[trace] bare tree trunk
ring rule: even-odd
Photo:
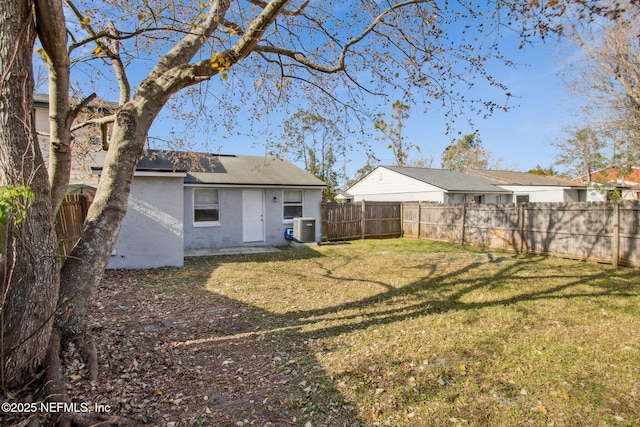
[[[122,221],[126,213],[131,184],[137,163],[144,149],[147,133],[154,119],[170,95],[162,92],[154,92],[153,94],[139,95],[121,107],[117,113],[107,153],[95,198],[88,212],[82,235],[61,270],[61,280],[59,306],[56,318],[56,328],[60,331],[62,340],[67,341],[85,335],[85,319],[93,291],[98,285],[117,239]]]
[[[92,300],[93,290],[97,288],[118,236],[121,224],[126,212],[131,183],[137,162],[143,150],[147,132],[151,122],[141,126],[138,117],[138,111],[128,102],[117,112],[110,145],[95,198],[87,214],[82,235],[61,269],[60,290],[54,330],[49,345],[51,359],[48,364],[45,394],[56,400],[65,400],[65,382],[60,371],[59,353],[71,342],[76,342],[78,349],[87,347],[86,316]],[[96,360],[89,360],[88,365],[95,366]],[[85,356],[95,356],[95,352],[87,352]]]
[[[90,300],[92,290],[96,288],[101,278],[118,235],[121,223],[126,213],[128,197],[135,167],[144,147],[146,130],[142,130],[142,136],[137,135],[138,119],[135,110],[127,109],[127,104],[118,112],[109,148],[94,201],[89,210],[82,235],[63,267],[61,273],[60,306],[59,315],[56,322],[61,331],[63,340],[69,339],[84,334],[84,320]]]
[[[0,5],[0,102],[0,184],[10,186],[26,185],[32,189],[35,199],[24,220],[19,225],[10,227],[2,257],[2,297],[1,316],[2,386],[13,387],[29,381],[45,357],[51,331],[59,287],[59,258],[53,223],[47,174],[37,141],[33,117],[33,95],[32,56],[35,34],[32,18],[33,1],[1,0]]]
[[[49,107],[50,129],[49,144],[50,158],[49,171],[53,212],[57,212],[63,201],[69,185],[71,168],[71,145],[72,135],[70,130],[73,117],[69,96],[70,59],[67,44],[67,36],[66,23],[62,3],[58,0],[35,0],[35,6],[39,39],[46,53],[49,71]]]
[[[122,221],[126,213],[131,184],[137,163],[145,145],[147,133],[153,121],[170,96],[183,88],[197,83],[209,77],[212,69],[209,61],[184,69],[185,65],[199,49],[200,43],[208,37],[219,24],[219,16],[223,16],[230,3],[224,0],[208,14],[206,21],[210,24],[202,35],[189,35],[164,56],[160,63],[142,83],[133,99],[121,105],[117,112],[102,173],[96,195],[85,220],[82,236],[75,246],[61,270],[59,300],[55,320],[55,332],[49,345],[53,357],[56,349],[63,349],[68,341],[80,341],[78,348],[85,348],[86,317],[92,298],[93,291],[98,285],[118,236]],[[53,392],[63,390],[63,382],[58,363],[50,363],[47,377],[50,382],[48,389]],[[277,1],[274,6],[270,3],[268,8],[275,17],[287,1]],[[260,38],[245,34],[243,47],[254,46]],[[235,55],[236,60],[242,58],[250,52],[240,49]],[[258,25],[256,32],[261,33],[265,29]],[[121,82],[122,87],[128,87],[128,82]],[[40,3],[47,3],[47,0],[36,0]],[[269,22],[265,21],[262,25],[266,28]]]

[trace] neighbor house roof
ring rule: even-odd
[[[137,165],[137,171],[176,172],[186,173],[185,184],[247,185],[262,186],[289,186],[326,187],[325,183],[287,160],[279,158],[263,156],[228,155],[191,152],[156,150],[146,150]]]
[[[606,182],[614,184],[618,184],[634,186],[634,184],[640,184],[640,167],[632,167],[628,170],[626,175],[622,176],[619,169],[614,167],[604,169],[592,172],[592,181],[599,182]],[[576,179],[577,182],[587,182],[588,180],[586,175]]]
[[[543,176],[524,172],[507,171],[499,170],[487,170],[467,169],[465,173],[487,179],[492,181],[499,185],[520,186],[539,186],[574,187],[584,187],[584,185],[565,179],[558,177]]]
[[[88,108],[93,109],[98,109],[111,110],[115,109],[119,106],[117,102],[111,102],[96,98],[91,101],[87,106]],[[34,106],[44,108],[49,108],[49,95],[47,94],[36,93],[34,96]],[[84,99],[77,97],[70,97],[70,104],[73,106],[78,104]]]
[[[445,169],[437,169],[413,167],[383,166],[387,169],[440,188],[448,192],[485,193],[500,193],[509,194],[509,191],[499,187],[493,182],[479,177],[469,175],[462,172]]]
[[[351,198],[353,198],[353,195],[349,194],[347,191],[341,190],[337,190],[337,193],[335,197],[338,198],[338,197],[346,199]]]

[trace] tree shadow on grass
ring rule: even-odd
[[[304,249],[277,255],[226,257],[196,261],[190,268],[198,266],[203,269],[195,286],[206,289],[206,281],[221,264],[251,262],[290,262],[304,261],[306,268],[292,267],[288,278],[303,286],[314,281],[322,280],[326,287],[326,296],[330,300],[332,285],[343,287],[351,283],[366,284],[379,291],[358,299],[334,305],[329,303],[319,308],[299,309],[276,313],[255,305],[244,305],[251,321],[261,327],[250,336],[259,335],[272,344],[282,362],[281,370],[289,379],[293,395],[288,404],[303,422],[307,419],[315,425],[367,425],[371,419],[361,420],[356,409],[347,402],[336,384],[337,380],[321,368],[321,361],[309,344],[315,340],[330,338],[414,319],[432,316],[452,312],[478,312],[487,308],[512,306],[536,301],[571,300],[585,298],[600,298],[609,296],[638,297],[638,272],[632,269],[616,273],[623,283],[611,283],[611,269],[605,268],[582,272],[575,269],[537,276],[532,265],[544,263],[547,258],[540,256],[529,256],[508,258],[478,253],[456,267],[454,256],[433,257],[410,266],[421,271],[419,278],[401,286],[381,277],[354,278],[349,272],[351,264],[359,262],[358,256],[349,257],[327,264],[325,256],[312,249]],[[406,397],[419,401],[442,392],[442,387],[452,374],[443,369],[436,383],[422,384],[421,396]],[[249,336],[235,335],[211,337],[218,343],[246,340]],[[352,370],[362,376],[360,383],[367,383],[366,367],[353,366]],[[507,294],[498,291],[503,288],[513,288],[515,283],[523,287],[511,289]],[[405,393],[411,394],[415,387]]]
[[[295,320],[300,326],[321,321],[324,317],[331,316],[332,320],[351,320],[362,315],[356,314],[339,315],[348,312],[365,307],[384,306],[395,300],[404,299],[408,301],[399,307],[386,310],[377,311],[365,321],[347,324],[348,329],[365,329],[375,325],[399,322],[418,316],[455,311],[475,310],[499,306],[506,306],[524,302],[560,299],[567,300],[586,297],[623,296],[637,296],[638,287],[628,282],[622,285],[612,285],[610,281],[610,271],[605,271],[587,276],[579,275],[545,276],[541,278],[529,277],[528,280],[539,279],[552,280],[560,278],[567,282],[542,289],[522,289],[512,296],[493,299],[481,302],[464,301],[465,297],[476,291],[484,289],[495,289],[514,279],[519,271],[527,265],[546,259],[540,256],[526,256],[513,263],[507,263],[496,272],[488,276],[480,274],[474,277],[469,277],[483,266],[486,262],[475,262],[443,275],[437,275],[438,266],[432,264],[423,266],[425,273],[423,278],[403,287],[396,287],[374,280],[370,283],[380,284],[388,290],[360,300],[325,308],[287,313],[284,317]],[[342,332],[342,326],[335,326],[313,332],[331,336]],[[340,282],[354,280],[347,277],[343,278],[328,272],[324,277]],[[597,287],[600,291],[590,292],[573,288],[586,286]],[[434,293],[447,293],[440,298],[433,298]],[[634,270],[629,270],[629,276],[639,276]],[[340,317],[333,317],[337,313]]]

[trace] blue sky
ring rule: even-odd
[[[551,143],[565,137],[564,130],[574,121],[578,111],[578,104],[569,90],[566,82],[562,75],[570,65],[571,57],[562,57],[562,53],[567,53],[567,46],[561,47],[557,42],[547,41],[528,46],[522,50],[514,49],[506,55],[519,64],[514,68],[499,67],[492,71],[499,81],[506,84],[514,97],[509,103],[514,106],[507,111],[497,110],[488,118],[469,116],[473,123],[473,128],[461,119],[453,128],[455,134],[445,135],[446,126],[441,112],[436,112],[430,117],[426,117],[415,110],[407,125],[407,136],[411,142],[421,147],[422,157],[433,158],[432,167],[439,168],[441,155],[446,147],[459,137],[458,132],[463,135],[478,131],[484,148],[490,152],[500,168],[518,171],[526,171],[539,165],[546,168],[555,162],[556,150]],[[381,163],[393,163],[393,156],[387,156]],[[491,97],[493,93],[487,92],[484,96]]]
[[[537,164],[543,167],[549,167],[555,160],[555,149],[550,143],[564,137],[563,130],[571,123],[576,112],[576,104],[560,74],[567,68],[567,62],[560,59],[561,49],[557,43],[551,41],[527,47],[523,50],[514,49],[509,55],[520,64],[514,68],[501,68],[493,71],[499,80],[507,85],[514,97],[511,102],[514,106],[508,111],[497,110],[490,118],[472,117],[474,128],[461,121],[455,129],[464,135],[478,129],[484,148],[492,153],[494,160],[500,160],[499,164],[500,168],[524,171],[534,168]],[[410,124],[412,140],[422,146],[423,152],[432,154],[434,158],[433,167],[439,167],[442,152],[451,141],[451,137],[445,135],[436,117],[424,124],[424,118],[415,117]],[[440,127],[440,132],[429,132],[431,125],[436,129]],[[428,140],[421,144],[417,141],[425,140],[424,135],[429,135]]]
[[[468,116],[475,123],[471,128],[463,118],[454,123],[451,134],[446,135],[447,121],[444,111],[435,109],[425,114],[420,106],[412,107],[410,119],[406,122],[404,134],[408,143],[421,147],[421,157],[433,159],[430,166],[439,168],[442,151],[454,140],[477,129],[485,149],[491,152],[493,160],[499,160],[500,168],[525,171],[538,165],[545,167],[552,165],[555,159],[555,150],[550,143],[563,137],[563,128],[571,123],[576,106],[559,75],[569,60],[560,61],[560,49],[554,41],[543,42],[539,41],[521,50],[517,48],[518,39],[514,35],[509,51],[501,50],[505,57],[519,64],[515,68],[495,67],[490,73],[500,82],[505,84],[514,96],[510,103],[514,106],[507,112],[496,110],[493,116],[487,118]],[[285,116],[272,116],[257,122],[249,120],[247,111],[241,110],[237,113],[237,127],[230,132],[212,127],[182,134],[180,120],[176,120],[167,110],[160,114],[149,135],[169,140],[174,136],[170,132],[173,125],[178,134],[194,143],[193,148],[203,151],[218,151],[228,154],[240,154],[261,155],[265,153],[264,134],[255,131],[266,129],[266,121],[274,139],[281,135],[280,125]],[[346,168],[347,178],[355,178],[356,170],[365,164],[366,158],[363,148],[358,150],[357,137],[353,135],[350,145],[357,148],[350,153]],[[390,164],[394,162],[392,153],[385,144],[369,138],[380,164]],[[113,101],[117,95],[113,87],[108,88],[109,83],[101,83],[101,79],[94,76],[93,80],[99,87],[92,87],[86,90],[97,90],[100,97]],[[486,88],[474,90],[473,97],[503,102],[503,97],[494,89]],[[137,69],[142,79],[148,72],[148,63]],[[397,99],[391,93],[389,105]],[[390,105],[387,111],[380,111],[390,117]]]
[[[425,115],[419,107],[412,108],[410,119],[406,121],[404,134],[407,141],[421,148],[422,158],[433,158],[432,167],[439,168],[441,155],[445,148],[456,138],[478,129],[484,148],[492,153],[493,160],[498,160],[500,168],[521,171],[526,171],[539,165],[546,168],[554,163],[556,150],[550,143],[564,137],[563,129],[573,121],[573,116],[576,112],[576,105],[561,75],[569,60],[561,60],[561,48],[554,40],[543,43],[539,42],[522,50],[514,49],[507,56],[520,64],[514,68],[499,67],[493,70],[494,76],[507,85],[514,97],[510,102],[513,106],[509,111],[496,110],[492,116],[487,119],[471,115],[474,127],[470,127],[465,119],[458,120],[453,127],[454,133],[446,135],[447,120],[442,110],[435,110]],[[239,135],[219,146],[223,153],[257,155],[264,154],[264,146],[252,138]],[[365,164],[366,158],[362,150],[351,153],[346,167],[348,178],[354,178],[356,170]],[[381,164],[394,164],[393,153],[382,143],[372,142]],[[275,116],[268,119],[275,135],[279,135],[278,127],[280,118]],[[477,94],[486,97],[496,96],[496,90]],[[389,118],[390,108],[385,112]],[[241,128],[234,132],[244,132]]]
[[[516,68],[496,68],[493,73],[502,82],[506,84],[514,96],[509,103],[513,106],[509,111],[497,110],[488,118],[471,115],[467,116],[473,123],[473,127],[464,120],[458,120],[453,126],[453,133],[446,135],[446,121],[443,116],[444,111],[434,111],[426,115],[416,109],[412,110],[411,118],[406,122],[405,138],[411,143],[420,146],[423,158],[433,158],[432,167],[439,168],[442,152],[453,140],[465,135],[477,130],[484,147],[491,152],[493,160],[498,160],[501,168],[525,171],[533,168],[537,165],[548,167],[554,162],[555,150],[551,145],[552,141],[563,137],[563,128],[570,123],[576,107],[560,74],[564,65],[558,60],[559,48],[554,42],[527,47],[524,51],[514,50],[510,56],[520,63]],[[391,152],[382,149],[377,152],[382,164],[391,164],[394,160]],[[482,95],[486,100],[495,95],[495,91],[487,91]]]

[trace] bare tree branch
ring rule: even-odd
[[[70,116],[71,116],[71,120],[69,123],[69,125],[73,122],[80,112],[91,102],[95,99],[96,99],[97,95],[96,93],[92,93],[92,94],[88,96],[85,98],[72,109]]]
[[[74,132],[86,127],[94,125],[100,125],[113,123],[117,115],[113,114],[111,115],[105,116],[97,118],[86,120],[79,124],[71,127],[71,131]]]
[[[66,0],[66,3],[80,21],[82,27],[86,30],[97,45],[96,52],[99,57],[104,53],[110,60],[118,83],[120,88],[119,104],[123,104],[130,99],[130,86],[123,62],[119,53],[119,42],[117,38],[117,30],[112,22],[109,23],[109,32],[113,33],[114,37],[111,37],[114,43],[113,49],[99,37],[97,33],[93,28],[89,21],[79,10],[75,5],[72,0]]]

